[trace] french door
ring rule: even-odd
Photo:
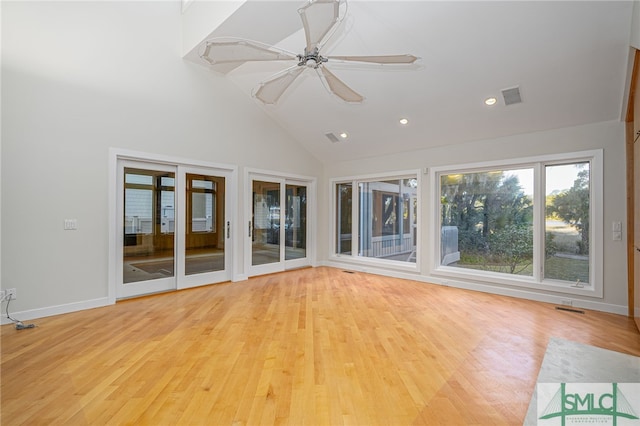
[[[119,232],[117,247],[117,266],[116,298],[125,298],[231,280],[231,220],[228,184],[231,176],[231,171],[209,168],[162,164],[128,160],[118,160],[118,175],[117,228]]]
[[[248,230],[248,255],[246,259],[247,269],[250,276],[276,272],[309,265],[308,239],[309,229],[307,217],[307,208],[309,196],[309,182],[290,179],[278,178],[266,175],[250,174],[249,182],[250,190]]]

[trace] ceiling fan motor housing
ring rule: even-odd
[[[310,53],[305,49],[305,55],[297,55],[299,60],[298,66],[304,66],[315,69],[319,67],[323,63],[328,61],[328,59],[321,56],[319,52],[318,48],[314,48]]]

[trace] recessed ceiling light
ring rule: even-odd
[[[404,125],[408,124],[408,121],[410,121],[406,118],[401,118],[399,121],[400,124]]]
[[[343,139],[347,139],[348,138],[348,134],[345,132],[341,132],[339,136]]]
[[[496,104],[497,103],[497,99],[494,97],[490,97],[486,99],[485,99],[484,103],[489,106],[492,106]]]

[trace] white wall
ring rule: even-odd
[[[633,6],[633,11],[631,32],[631,36],[630,45],[636,49],[640,49],[640,0],[635,0]]]
[[[604,299],[588,298],[571,295],[570,299],[580,299],[579,306],[627,314],[626,252],[624,235],[621,241],[611,241],[611,223],[616,220],[625,223],[625,142],[624,123],[608,122],[583,126],[521,135],[449,146],[356,161],[328,164],[325,168],[325,184],[320,187],[321,193],[320,205],[330,205],[329,186],[326,180],[338,177],[380,173],[413,169],[422,169],[437,166],[461,164],[596,149],[602,148],[604,153]],[[438,282],[436,278],[427,276],[432,236],[427,224],[427,216],[431,199],[428,175],[423,174],[421,193],[422,201],[422,225],[419,232],[423,242],[423,250],[419,254],[423,270],[419,280]],[[507,287],[497,291],[534,299],[559,302],[561,296],[549,292],[529,290],[525,292]],[[329,260],[331,236],[325,234],[318,252],[324,262]],[[332,217],[326,207],[321,212],[320,223],[328,223]],[[472,282],[470,288],[487,289]]]
[[[46,2],[2,2],[2,152],[1,159],[2,229],[2,288],[17,288],[17,300],[11,304],[12,312],[36,312],[44,308],[77,304],[91,306],[91,301],[104,300],[108,291],[108,163],[110,147],[239,166],[238,189],[243,189],[243,167],[254,167],[301,175],[320,176],[323,166],[296,143],[267,117],[255,101],[242,93],[224,78],[182,59],[180,2]],[[77,218],[78,231],[63,231],[64,218]],[[242,213],[242,196],[238,192],[239,209]],[[242,252],[242,246],[236,247],[235,256]]]

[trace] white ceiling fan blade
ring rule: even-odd
[[[215,39],[207,41],[200,56],[219,71],[224,72],[225,65],[234,64],[239,65],[245,62],[252,61],[268,61],[291,60],[297,60],[296,55],[281,49],[261,43],[249,40],[239,39],[230,39]]]
[[[393,55],[371,56],[328,56],[327,59],[332,60],[346,61],[361,62],[383,64],[412,64],[418,59],[416,56],[408,54],[402,54],[400,55]]]
[[[315,48],[319,49],[321,45],[332,33],[332,31],[342,19],[340,15],[340,8],[341,0],[310,0],[309,3],[297,10],[302,20],[305,32],[306,40],[306,52],[312,52]]]
[[[325,66],[316,68],[320,70],[322,78],[331,92],[345,101],[351,103],[359,103],[363,101],[364,97],[357,93],[327,69]]]
[[[277,74],[269,80],[261,83],[253,95],[255,97],[265,104],[276,104],[279,99],[285,91],[293,82],[306,68],[296,65]]]

